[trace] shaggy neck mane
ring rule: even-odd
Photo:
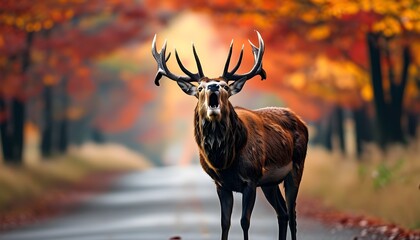
[[[229,105],[229,110],[222,113],[223,117],[218,121],[209,121],[196,107],[194,122],[195,120],[195,137],[200,149],[200,151],[209,167],[215,170],[229,168],[232,164],[235,158],[235,154],[242,148],[246,141],[247,132],[230,103]]]

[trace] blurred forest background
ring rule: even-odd
[[[290,107],[310,125],[311,143],[302,193],[325,199],[325,203],[350,211],[365,212],[397,222],[411,228],[420,228],[420,208],[416,202],[420,196],[420,149],[419,132],[420,108],[420,2],[416,0],[353,0],[245,1],[214,1],[88,0],[2,0],[0,4],[0,125],[2,160],[1,171],[11,166],[34,166],[84,147],[88,143],[121,145],[142,156],[152,165],[184,165],[197,162],[197,153],[193,139],[192,122],[195,99],[184,95],[173,81],[163,79],[160,88],[152,83],[156,72],[156,64],[150,52],[152,37],[157,33],[158,48],[168,38],[168,52],[176,47],[188,69],[195,69],[190,42],[194,42],[207,76],[216,78],[221,74],[231,39],[235,39],[234,53],[238,54],[241,44],[245,44],[244,62],[238,72],[245,72],[252,66],[253,60],[247,38],[256,43],[255,29],[261,33],[266,44],[264,67],[267,73],[267,80],[262,82],[257,78],[248,81],[241,94],[232,98],[233,104],[249,108],[272,106]],[[173,58],[168,63],[172,71],[181,73]],[[348,199],[349,192],[353,192],[354,202]]]

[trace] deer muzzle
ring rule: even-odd
[[[218,91],[207,90],[207,117],[211,120],[219,119],[221,115],[220,104],[220,92]]]

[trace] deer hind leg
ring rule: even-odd
[[[286,203],[279,189],[278,185],[275,185],[271,186],[263,186],[261,187],[266,198],[270,204],[275,210],[277,214],[279,232],[279,236],[278,239],[281,240],[286,240],[287,232],[288,215],[287,212]]]
[[[301,175],[297,173],[295,169],[293,169],[293,171],[287,175],[284,181],[285,193],[286,197],[287,209],[289,216],[289,225],[291,233],[292,240],[296,240],[297,229],[296,216],[296,209],[295,211],[296,204],[296,200],[299,188],[301,177]]]

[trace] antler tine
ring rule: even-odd
[[[165,61],[166,63],[169,59],[171,55],[171,52],[169,52],[168,56],[167,56]]]
[[[175,48],[175,56],[178,64],[182,71],[186,74],[191,78],[195,78],[196,77],[195,74],[194,74],[185,68],[181,61],[177,52]]]
[[[237,71],[240,66],[243,56],[244,46],[243,44],[242,46],[239,58],[237,63],[230,73],[232,75]]]
[[[254,57],[254,61],[256,61],[258,56],[258,52],[259,48],[254,45],[250,40],[247,41],[250,43]]]
[[[176,61],[177,59],[178,64],[183,72],[188,75],[191,79],[190,82],[197,82],[204,76],[200,62],[194,46],[193,44],[193,51],[195,59],[197,65],[198,73],[195,74],[186,69],[184,65],[182,63],[178,54],[176,50],[175,51]]]
[[[225,65],[224,69],[223,74],[222,76],[226,76],[228,74],[228,70],[230,63],[230,61],[232,53],[233,44],[233,40],[232,38],[231,42],[228,55]]]
[[[254,65],[251,70],[247,73],[243,74],[234,74],[237,70],[239,67],[242,60],[243,50],[242,48],[241,53],[240,57],[237,64],[233,70],[223,75],[224,79],[236,81],[245,78],[247,80],[257,75],[261,76],[262,80],[266,79],[266,74],[263,68],[262,67],[262,58],[264,53],[265,47],[264,42],[259,32],[257,31],[256,31],[258,38],[259,43],[259,47],[257,47],[250,41],[249,41],[251,46],[254,58]]]
[[[158,69],[155,77],[155,81],[154,81],[157,86],[159,86],[159,80],[163,77],[161,76],[165,76],[170,79],[176,81],[196,82],[199,80],[198,79],[189,75],[188,77],[184,76],[179,76],[170,72],[166,64],[166,63],[169,59],[171,55],[171,53],[170,52],[166,58],[166,54],[167,43],[166,39],[165,41],[159,54],[156,47],[156,33],[155,35],[152,42],[152,54],[155,59],[156,60]],[[181,66],[180,64],[181,69],[183,68],[182,64]],[[176,55],[177,59],[178,61],[178,55],[177,57]],[[177,62],[180,63],[180,61]]]
[[[194,45],[192,42],[192,44],[193,52],[197,67],[198,71],[198,75],[200,79],[203,77],[204,77],[204,75],[200,61]]]

